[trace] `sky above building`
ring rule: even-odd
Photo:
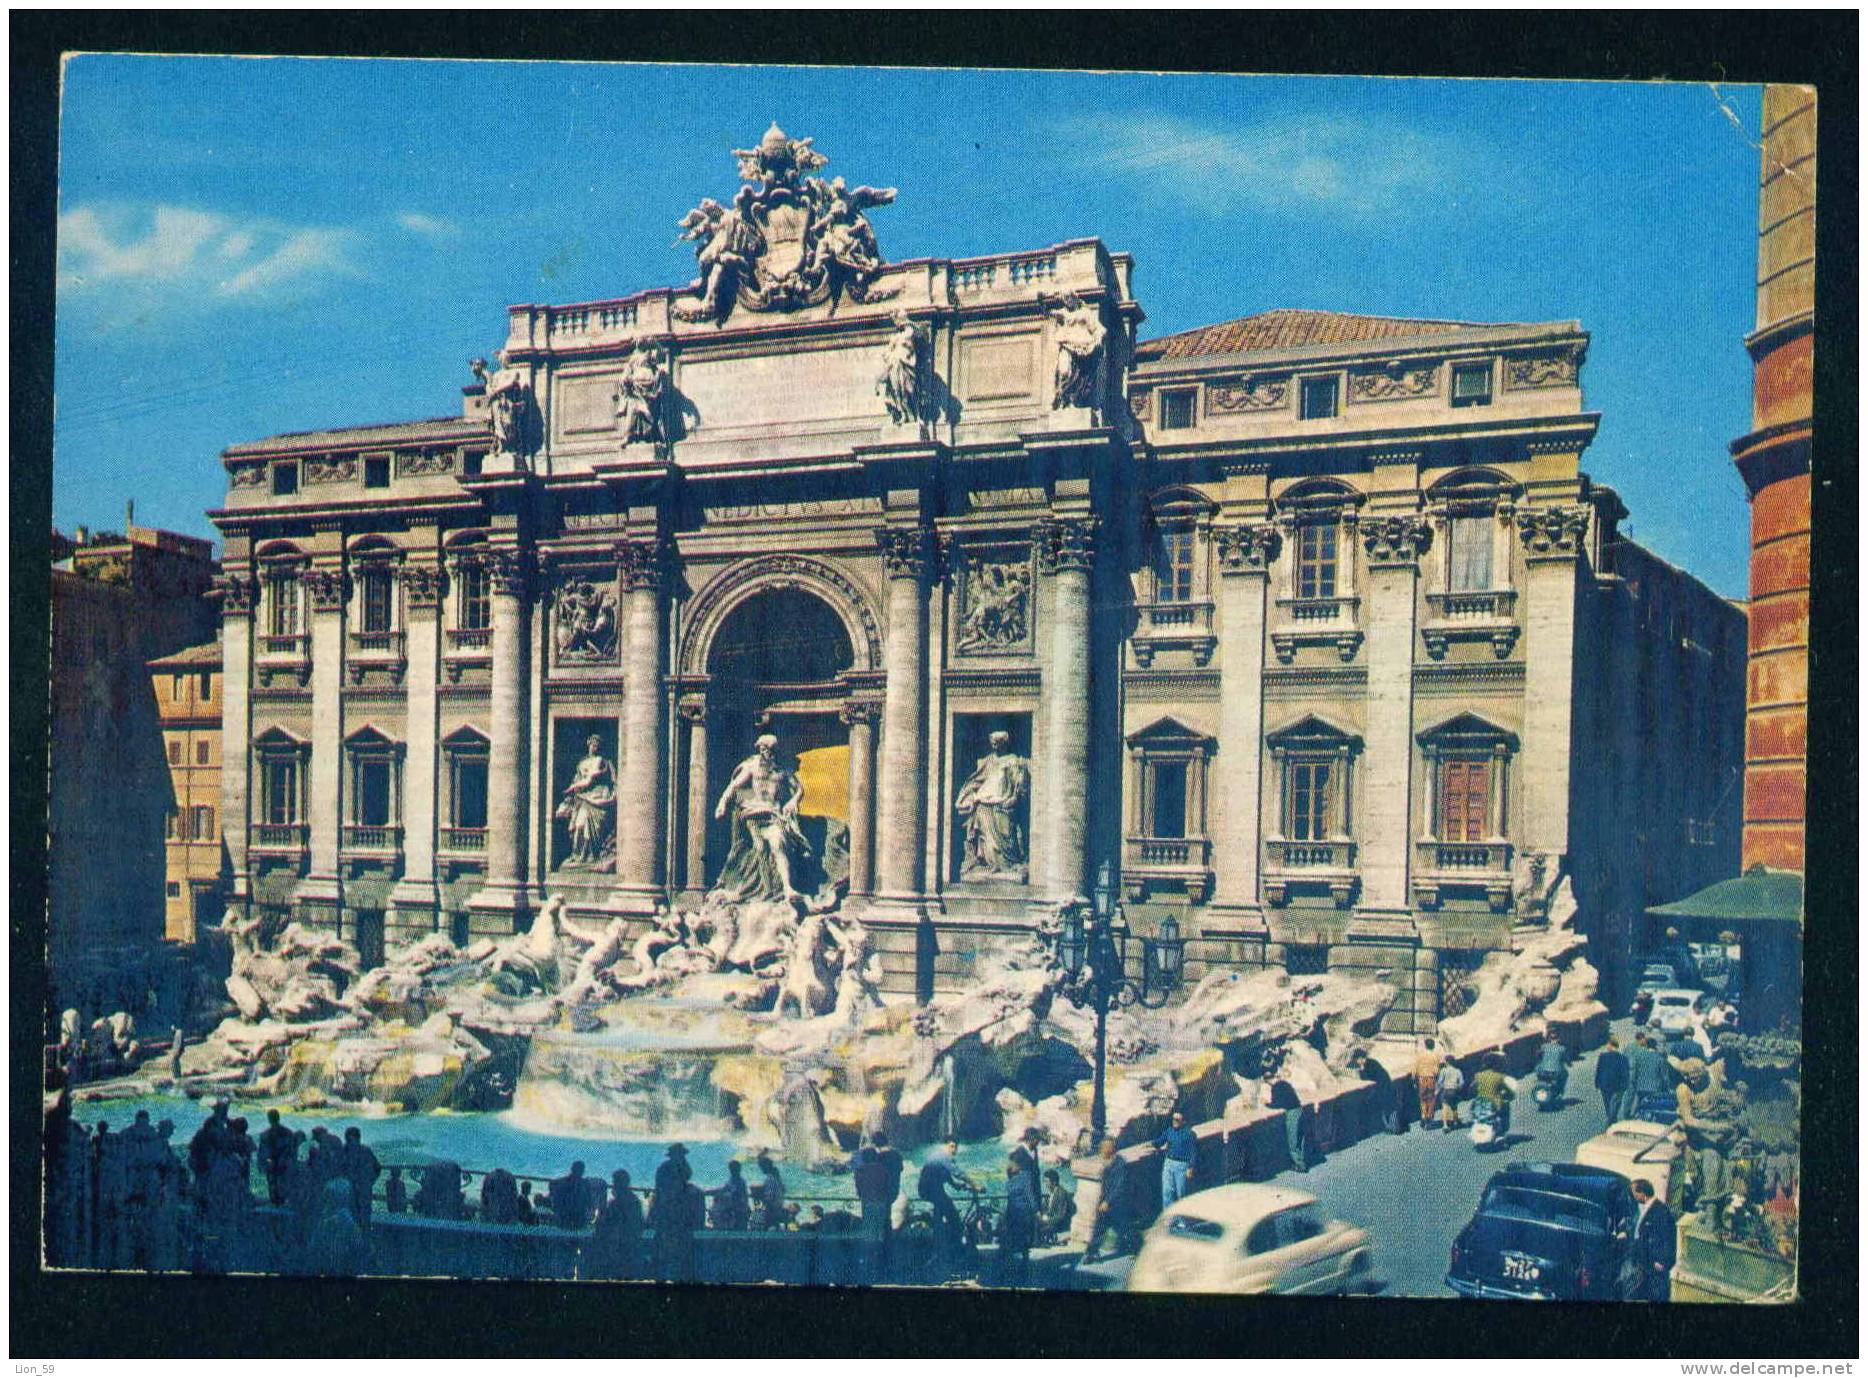
[[[1483,321],[1580,320],[1593,337],[1584,371],[1586,405],[1604,418],[1584,468],[1623,494],[1635,538],[1733,598],[1746,594],[1747,506],[1727,445],[1748,429],[1757,175],[1758,88],[1698,85],[337,60],[93,56],[67,65],[61,121],[54,523],[116,528],[133,497],[139,522],[212,537],[205,513],[224,496],[223,447],[278,432],[458,414],[468,359],[500,345],[509,303],[593,300],[691,280],[695,264],[675,224],[704,195],[726,200],[739,184],[729,149],[750,146],[773,120],[831,157],[827,173],[901,192],[872,218],[888,258],[974,256],[1093,236],[1135,256],[1144,339],[1278,306]]]

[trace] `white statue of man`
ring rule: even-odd
[[[803,791],[797,776],[776,759],[777,737],[768,733],[757,737],[754,752],[739,764],[717,803],[715,818],[732,817],[732,845],[715,890],[736,901],[755,899],[794,901],[803,898],[795,883],[796,864],[809,856],[809,847],[797,821],[797,810]]]
[[[1010,736],[1002,730],[989,734],[990,753],[978,759],[975,770],[963,786],[956,801],[956,811],[966,819],[962,880],[1012,879],[1024,884],[1029,878],[1026,839],[1020,813],[1030,791],[1030,770],[1026,761],[1010,751]]]

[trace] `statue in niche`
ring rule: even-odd
[[[617,608],[614,594],[587,581],[577,580],[566,585],[559,594],[554,635],[557,657],[560,662],[613,662],[617,655]]]
[[[994,730],[989,736],[990,753],[978,759],[975,771],[963,785],[956,801],[956,810],[965,820],[965,852],[962,864],[962,881],[1029,881],[1029,861],[1023,814],[1030,792],[1029,762],[1011,751],[1009,733]]]
[[[616,802],[614,765],[601,754],[601,739],[594,733],[587,738],[587,748],[554,814],[565,822],[571,849],[562,865],[566,869],[605,870],[613,865],[615,846],[614,813]]]
[[[1029,633],[1030,569],[1023,561],[998,564],[977,564],[968,571],[966,583],[966,608],[957,637],[957,646],[963,650],[999,650],[1017,647],[1025,643]]]
[[[666,360],[661,350],[653,345],[631,351],[624,363],[623,373],[617,385],[614,401],[616,425],[625,447],[640,442],[660,447],[668,440],[664,414],[664,402],[669,388],[669,373]]]
[[[910,320],[905,310],[898,310],[892,316],[893,332],[885,349],[882,369],[876,380],[876,392],[882,398],[894,425],[912,425],[918,423],[922,415],[921,363],[924,335]]]
[[[502,366],[496,371],[489,372],[485,358],[475,358],[469,362],[475,377],[485,386],[485,397],[492,425],[495,453],[518,457],[524,453],[524,424],[531,393],[530,385],[520,371],[506,366],[504,352],[498,356]]]
[[[1074,292],[1067,292],[1060,298],[1047,293],[1039,295],[1054,325],[1054,336],[1057,347],[1054,375],[1053,409],[1090,406],[1094,403],[1097,365],[1107,333],[1096,308],[1083,302]]]
[[[767,900],[789,903],[802,902],[815,887],[805,873],[813,868],[814,858],[797,816],[803,789],[795,773],[777,760],[777,737],[768,733],[756,738],[754,753],[740,763],[717,803],[715,818],[731,818],[732,842],[727,860],[712,893],[732,902]]]

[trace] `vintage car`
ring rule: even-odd
[[[1682,988],[1657,990],[1653,992],[1646,1026],[1670,1037],[1687,1033],[1703,1018],[1708,1002],[1703,992]]]
[[[1620,1275],[1627,1256],[1636,1207],[1627,1179],[1612,1169],[1565,1163],[1532,1162],[1511,1164],[1488,1181],[1477,1211],[1452,1244],[1445,1283],[1463,1297],[1486,1299],[1547,1300],[1614,1299],[1621,1295]]]
[[[1170,1205],[1149,1229],[1126,1281],[1128,1291],[1316,1294],[1374,1290],[1378,1284],[1372,1270],[1372,1245],[1368,1233],[1358,1226],[1328,1218],[1310,1193],[1266,1184],[1231,1184],[1196,1193]]]
[[[1575,1153],[1575,1163],[1613,1170],[1630,1181],[1644,1178],[1650,1182],[1658,1198],[1666,1202],[1671,1178],[1681,1151],[1679,1139],[1670,1125],[1645,1120],[1630,1119],[1614,1122],[1606,1131],[1580,1144]]]

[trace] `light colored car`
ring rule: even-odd
[[[1126,1281],[1127,1291],[1149,1291],[1308,1294],[1375,1290],[1371,1242],[1367,1230],[1326,1216],[1312,1194],[1265,1184],[1232,1184],[1195,1193],[1171,1205],[1149,1229]]]
[[[1674,1134],[1672,1127],[1650,1121],[1629,1119],[1615,1122],[1602,1133],[1578,1145],[1574,1159],[1577,1164],[1610,1169],[1630,1180],[1645,1178],[1651,1183],[1659,1200],[1667,1200],[1670,1181],[1681,1152],[1680,1137]]]
[[[1707,1002],[1703,992],[1680,988],[1656,990],[1653,995],[1648,1017],[1648,1027],[1670,1036],[1689,1032],[1703,1017]]]

